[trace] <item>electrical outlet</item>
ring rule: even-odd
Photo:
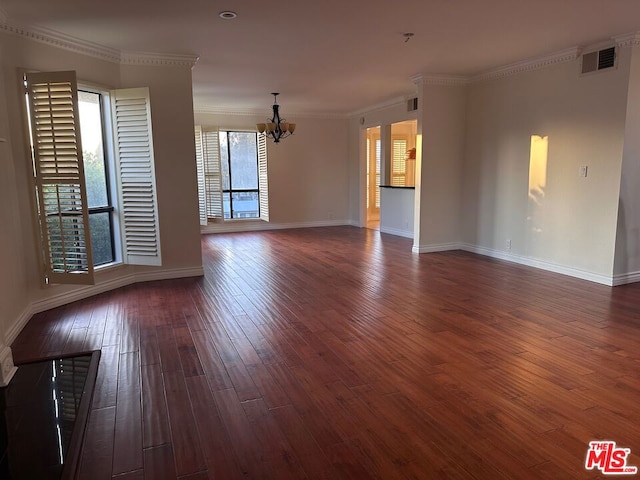
[[[579,168],[579,176],[585,178],[587,177],[588,171],[588,166],[586,165],[581,165]]]
[[[509,250],[511,249],[511,239],[507,239],[506,242],[506,249]]]

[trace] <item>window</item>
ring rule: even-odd
[[[201,219],[201,224],[206,225],[209,220],[258,219],[268,221],[269,217],[266,144],[266,138],[254,131],[241,131],[221,130],[199,126],[195,128],[196,151]]]
[[[89,224],[93,262],[94,266],[115,262],[114,220],[113,215],[114,209],[111,199],[109,176],[110,171],[104,146],[103,111],[102,107],[104,99],[102,93],[78,90],[78,104],[84,173],[86,187]]]
[[[44,283],[93,283],[94,266],[113,262],[121,253],[115,249],[117,244],[122,245],[122,261],[128,264],[161,265],[148,89],[144,88],[121,90],[103,93],[78,90],[74,72],[28,73],[25,78],[35,197],[34,212],[38,224]],[[117,202],[112,194],[116,184]],[[120,239],[114,234],[120,232]]]
[[[407,152],[407,141],[405,140],[394,139],[392,143],[391,179],[391,185],[396,186],[406,186],[406,178],[407,170],[406,166]]]

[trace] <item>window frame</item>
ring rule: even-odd
[[[227,140],[227,163],[229,175],[229,189],[221,188],[223,200],[223,217],[225,221],[244,220],[258,220],[261,218],[260,185],[260,180],[259,139],[259,132],[253,130],[225,129],[218,129],[218,141],[221,142],[221,132],[225,132]],[[257,188],[253,189],[235,189],[232,187],[233,183],[233,176],[231,164],[231,150],[229,146],[228,138],[230,133],[248,133],[255,134],[255,161]],[[258,206],[257,215],[253,217],[233,217],[233,193],[258,193],[257,208]],[[224,194],[229,193],[229,210],[230,218],[224,217]],[[224,176],[222,168],[222,155],[220,155],[221,169],[221,184],[224,185]]]
[[[77,81],[76,71],[37,71],[18,69],[19,90],[22,100],[23,128],[28,164],[32,211],[31,218],[41,273],[41,283],[43,287],[53,284],[95,284],[95,270],[121,264],[162,266],[150,94],[148,87],[112,90],[98,85]],[[78,90],[100,94],[100,104],[107,193],[111,205],[92,208],[93,213],[109,212],[111,226],[113,261],[95,266],[93,262],[80,124]],[[79,220],[78,229],[70,228],[64,217],[71,213]],[[51,256],[50,247],[62,244],[59,256]],[[78,268],[67,268],[76,264],[73,255],[85,261],[77,260]],[[65,143],[58,145],[59,137]]]
[[[200,216],[200,225],[206,227],[210,222],[231,223],[235,222],[270,221],[269,210],[268,160],[266,136],[250,128],[227,128],[212,126],[194,125],[194,133],[196,156],[195,156],[197,175]],[[219,132],[226,132],[257,133],[256,143],[258,167],[258,200],[259,216],[249,218],[224,218],[222,175]]]
[[[109,218],[111,241],[112,261],[98,264],[94,264],[94,269],[99,270],[122,263],[122,247],[120,239],[121,232],[116,217],[118,212],[117,208],[118,194],[115,163],[115,151],[113,141],[113,135],[110,98],[111,90],[85,82],[77,82],[77,91],[99,94],[100,116],[102,125],[102,140],[104,160],[108,206],[96,207],[87,206],[89,218],[92,214],[109,213]]]

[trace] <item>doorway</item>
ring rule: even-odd
[[[380,222],[380,192],[381,170],[381,126],[367,128],[366,133],[366,163],[367,167],[366,172],[366,227],[369,228],[379,230]]]

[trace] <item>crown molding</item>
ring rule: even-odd
[[[120,55],[120,59],[119,63],[126,65],[155,66],[172,66],[193,68],[197,62],[199,58],[197,55],[163,54],[140,52],[122,52]]]
[[[108,61],[114,63],[120,63],[120,51],[109,48],[90,42],[89,42],[41,27],[33,26],[25,26],[6,19],[0,23],[0,31],[19,36],[55,47]]]
[[[562,63],[573,61],[577,59],[581,51],[579,47],[572,47],[547,55],[533,58],[498,67],[478,74],[469,76],[438,74],[421,74],[415,75],[410,79],[417,85],[458,86],[464,86],[475,83],[497,79],[543,68]],[[637,38],[640,40],[640,33]]]
[[[453,86],[465,86],[469,84],[469,77],[465,76],[456,75],[434,74],[417,74],[410,78],[412,82],[417,85]]]
[[[402,105],[406,105],[407,100],[415,95],[405,96],[392,98],[374,105],[367,107],[348,113],[347,116],[350,117],[366,114],[368,114],[385,109]]]
[[[83,40],[42,27],[30,25],[24,25],[8,20],[5,12],[0,9],[0,32],[11,34],[49,45],[54,47],[104,60],[113,63],[128,65],[155,66],[193,67],[199,58],[194,55],[187,55],[128,52],[123,52],[91,42]]]
[[[630,33],[612,37],[617,47],[631,47],[640,46],[640,32],[633,32],[635,33]]]
[[[205,106],[194,106],[194,114],[215,115],[245,116],[258,117],[266,119],[270,114],[269,110],[261,109],[244,109]],[[322,113],[314,112],[294,111],[286,110],[286,116],[291,120],[302,118],[325,119],[346,119],[349,115],[344,113],[336,112],[328,112]]]
[[[470,83],[474,83],[501,78],[548,67],[554,65],[573,61],[578,58],[580,51],[579,47],[572,47],[548,55],[534,58],[510,64],[483,72],[469,78]]]

